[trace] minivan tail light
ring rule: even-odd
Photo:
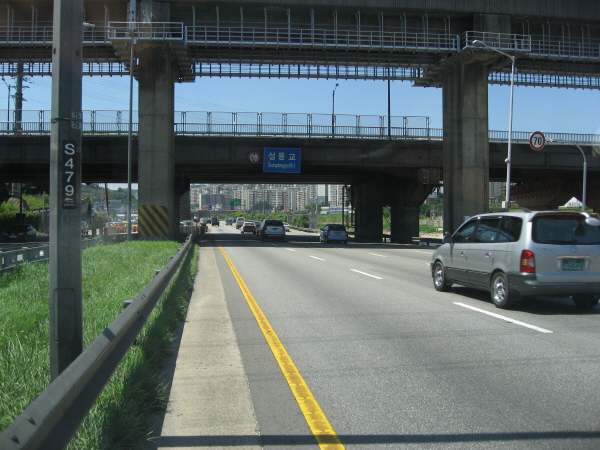
[[[535,260],[534,253],[528,250],[523,250],[521,254],[520,265],[520,272],[531,273],[535,273]]]

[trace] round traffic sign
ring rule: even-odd
[[[255,152],[251,152],[248,156],[248,160],[252,163],[254,164],[259,162],[260,161],[260,157],[259,153]]]
[[[543,149],[546,143],[546,139],[543,133],[539,131],[536,131],[531,134],[529,139],[530,147],[534,150],[539,150]]]

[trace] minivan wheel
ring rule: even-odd
[[[577,307],[582,308],[590,309],[594,307],[598,304],[600,299],[598,296],[583,294],[573,295],[572,297],[573,301]]]
[[[492,301],[497,308],[506,309],[513,303],[514,299],[513,293],[511,292],[509,284],[505,274],[500,271],[493,276],[491,284],[491,297]]]
[[[442,263],[438,261],[435,263],[433,271],[433,281],[435,289],[440,292],[445,292],[449,290],[452,284],[447,282],[446,280],[444,267]]]

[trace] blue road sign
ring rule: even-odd
[[[301,148],[282,148],[264,147],[263,164],[263,172],[269,172],[300,173],[301,163]]]

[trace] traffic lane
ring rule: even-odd
[[[385,277],[400,280],[406,276],[417,277],[422,280],[424,288],[431,290],[434,299],[439,298],[449,299],[448,294],[434,292],[429,266],[433,249],[393,244],[334,244],[316,244],[302,240],[290,240],[285,244],[274,242],[263,245],[283,246],[289,251],[324,262],[332,267],[346,267],[362,275],[378,278]],[[570,299],[558,298],[549,298],[537,299],[533,298],[514,306],[513,310],[505,312],[511,320],[529,322],[543,328],[585,333],[589,330],[595,331],[600,313],[600,305],[590,311],[576,308]],[[454,286],[451,292],[458,295],[454,303],[464,302],[469,305],[489,311],[502,312],[494,307],[490,300],[489,293],[459,286]],[[397,277],[400,271],[403,277]]]
[[[568,443],[571,448],[585,448],[595,436],[597,423],[590,421],[596,409],[597,358],[586,363],[569,351],[561,350],[558,335],[543,335],[502,322],[477,317],[446,302],[427,302],[420,287],[405,279],[402,296],[388,286],[364,288],[366,281],[352,282],[352,276],[334,285],[329,274],[321,279],[322,267],[315,271],[309,263],[287,265],[289,255],[282,259],[272,253],[282,249],[271,246],[268,258],[273,265],[262,265],[261,276],[252,281],[252,274],[242,274],[330,418],[338,434],[357,445],[365,440],[376,441],[394,448],[401,442],[413,441],[433,444],[441,439],[447,449],[455,439],[459,448],[494,448],[499,440],[518,448],[533,439],[537,444]],[[295,276],[278,286],[277,281],[293,270]],[[251,258],[256,262],[263,248],[253,249]],[[286,294],[274,296],[273,291]],[[403,432],[398,434],[399,423]]]
[[[577,308],[570,298],[530,298],[523,302],[517,304],[509,311],[498,310],[491,302],[489,292],[467,288],[456,285],[452,288],[452,294],[457,294],[456,298],[448,296],[449,294],[434,292],[430,268],[432,249],[392,244],[356,244],[348,246],[342,245],[333,246],[323,245],[317,248],[306,248],[309,254],[334,267],[344,267],[350,265],[364,275],[384,278],[389,277],[400,280],[408,276],[420,279],[425,289],[431,289],[432,295],[447,299],[452,298],[456,303],[464,302],[469,305],[489,311],[506,314],[516,321],[534,322],[539,327],[562,331],[586,333],[590,329],[593,333],[598,326],[600,318],[600,305],[590,310]],[[581,339],[586,339],[586,335],[581,335]]]
[[[318,448],[314,438],[269,347],[229,267],[217,249],[217,264],[222,280],[229,311],[244,365],[255,413],[259,428],[261,443],[266,450],[292,447],[299,450],[313,450]],[[247,242],[244,237],[227,233],[220,233],[211,237],[203,245],[210,245],[217,242],[227,248],[228,255],[236,243],[245,246]]]

